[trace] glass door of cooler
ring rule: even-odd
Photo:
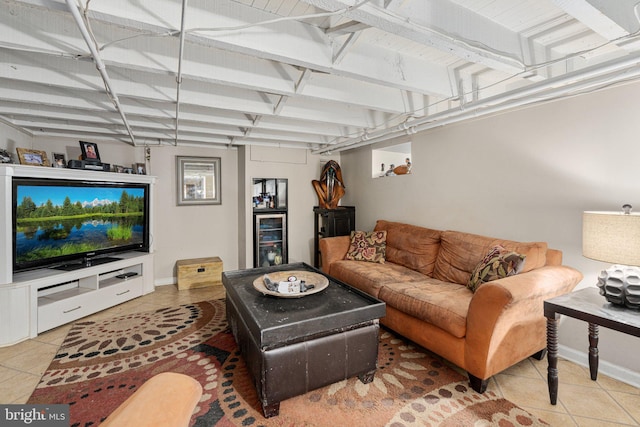
[[[266,213],[264,214],[255,214],[254,243],[255,241],[254,254],[254,267],[263,267],[288,263],[287,244],[287,234],[286,213]]]

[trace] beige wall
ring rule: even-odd
[[[4,149],[11,153],[14,157],[14,159],[17,163],[16,147],[32,148],[33,141],[32,137],[9,126],[1,122],[0,123],[0,149]]]
[[[149,173],[157,176],[155,212],[155,276],[156,284],[168,284],[175,283],[175,261],[183,259],[218,256],[223,260],[224,270],[237,269],[238,202],[237,171],[237,151],[232,149],[210,149],[191,147],[151,147]],[[177,155],[186,156],[221,157],[221,205],[177,206],[176,159]]]
[[[638,110],[640,106],[640,83],[525,109],[471,122],[457,124],[412,135],[412,175],[371,179],[371,148],[364,148],[342,154],[341,164],[344,176],[354,190],[346,195],[342,203],[357,205],[357,227],[370,230],[379,218],[402,221],[434,228],[459,230],[509,239],[528,241],[547,241],[551,247],[563,249],[565,263],[581,270],[586,277],[578,287],[595,286],[597,274],[609,265],[584,258],[581,254],[581,215],[583,210],[618,210],[626,202],[640,210],[640,154]],[[600,343],[601,369],[619,377],[633,377],[636,384],[640,385],[640,369],[635,355],[640,354],[640,340],[602,328]],[[587,325],[572,319],[562,319],[560,341],[564,355],[586,364]]]

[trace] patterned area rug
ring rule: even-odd
[[[96,426],[145,381],[158,373],[168,371],[184,373],[198,379],[205,390],[192,418],[191,426],[331,426],[343,425],[360,426],[539,426],[548,424],[491,392],[480,395],[469,388],[466,377],[448,367],[437,357],[381,328],[378,368],[373,383],[363,384],[355,377],[282,402],[279,416],[267,419],[263,417],[254,386],[234,339],[227,327],[223,300],[214,300],[147,312],[116,317],[109,320],[77,322],[72,328],[28,403],[70,403],[71,426],[78,427]]]

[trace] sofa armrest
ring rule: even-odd
[[[562,251],[554,249],[549,248],[547,251],[546,256],[546,261],[545,265],[550,266],[556,266],[562,265],[563,258],[563,254]]]
[[[333,237],[328,237],[320,239],[319,244],[319,248],[321,256],[321,268],[323,272],[330,274],[330,266],[333,262],[344,259],[350,245],[350,236],[337,236]]]
[[[546,266],[528,272],[486,283],[479,287],[471,301],[467,317],[467,327],[465,351],[465,364],[469,372],[481,379],[486,379],[525,358],[546,347],[545,321],[543,307],[544,300],[560,295],[571,292],[583,277],[579,271],[567,266]]]

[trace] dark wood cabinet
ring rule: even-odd
[[[335,209],[325,209],[316,206],[314,209],[314,267],[320,268],[320,261],[319,240],[324,237],[331,237],[345,235],[350,235],[351,231],[355,230],[355,206],[341,206]]]

